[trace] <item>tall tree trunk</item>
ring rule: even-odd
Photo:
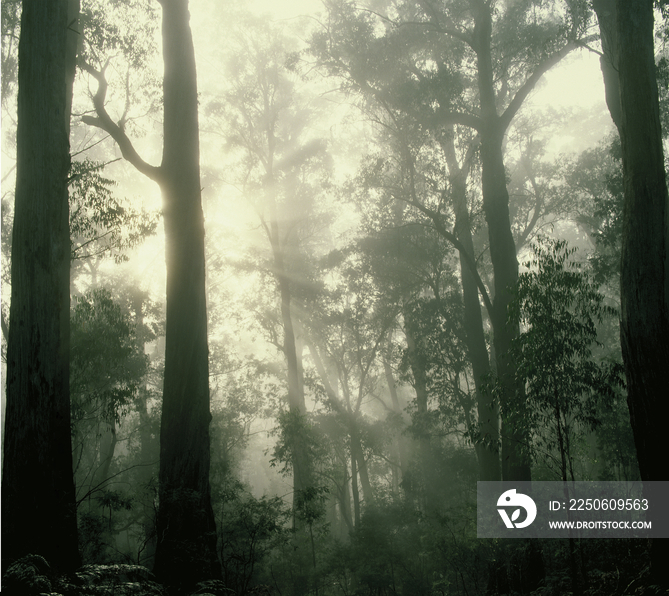
[[[352,459],[355,459],[357,466],[357,471],[360,479],[360,483],[366,508],[370,506],[374,503],[374,497],[368,471],[367,464],[365,459],[359,432],[357,420],[354,413],[349,413],[350,424],[349,429],[351,445]]]
[[[204,222],[201,201],[196,69],[187,0],[161,0],[163,10],[164,104],[164,145],[160,182],[163,198],[163,212],[166,240],[167,289],[165,368],[160,440],[159,504],[157,527],[158,538],[154,571],[163,582],[179,590],[200,580],[220,576],[216,553],[216,530],[210,498],[210,412],[204,246]]]
[[[2,509],[3,569],[13,560],[29,553],[40,554],[61,570],[72,570],[79,565],[70,426],[69,363],[69,275],[70,253],[68,194],[69,148],[69,123],[76,43],[69,39],[68,26],[78,18],[78,4],[62,0],[24,0],[19,48],[19,77],[17,144],[17,176],[12,253],[12,286],[7,358],[7,400],[2,487]]]
[[[97,117],[83,116],[81,121],[106,130],[117,143],[124,157],[142,173],[158,183],[162,191],[166,247],[166,338],[164,382],[160,438],[159,504],[157,519],[157,544],[154,571],[161,581],[176,591],[183,590],[201,580],[221,576],[216,553],[216,529],[210,494],[210,408],[205,277],[204,228],[200,182],[197,82],[193,41],[189,23],[188,0],[159,0],[163,9],[162,28],[164,71],[164,125],[163,158],[160,167],[150,165],[141,158],[122,128],[111,119],[105,108],[107,85],[104,74],[87,65],[82,65],[99,83],[93,101]]]
[[[153,566],[155,551],[155,516],[154,495],[152,483],[155,468],[150,462],[156,456],[151,454],[155,448],[155,440],[151,432],[151,422],[147,403],[150,393],[144,385],[140,389],[138,398],[135,402],[135,408],[139,418],[139,451],[141,466],[137,471],[138,487],[141,497],[140,505],[142,512],[140,523],[144,533],[144,541],[140,552],[142,565]],[[144,301],[148,295],[137,288],[131,296],[131,307],[135,315],[136,334],[141,343],[141,354],[146,346],[144,326]]]
[[[397,457],[397,465],[393,467],[393,487],[397,494],[399,494],[399,490],[403,479],[408,467],[409,458],[406,437],[400,432],[395,439],[394,446],[395,453]],[[383,362],[385,377],[388,386],[394,413],[399,417],[403,417],[403,412],[401,407],[392,369],[388,359],[384,354]]]
[[[493,324],[497,374],[503,393],[502,452],[502,476],[504,480],[530,480],[530,465],[528,456],[522,451],[528,439],[523,422],[509,415],[521,401],[523,389],[515,380],[515,367],[509,354],[511,342],[519,333],[519,324],[516,320],[507,322],[508,307],[518,278],[518,265],[514,240],[511,230],[508,194],[502,148],[505,131],[505,125],[497,113],[491,49],[492,23],[491,7],[487,3],[476,1],[478,5],[474,35],[478,62],[478,81],[481,111],[481,154],[483,207],[488,227],[490,252],[494,276],[494,290],[493,311],[490,315]],[[503,408],[513,401],[513,407]]]
[[[415,420],[421,431],[418,437],[417,455],[418,459],[418,475],[420,487],[420,497],[424,508],[431,508],[432,504],[428,488],[431,483],[429,479],[432,473],[431,460],[432,454],[430,437],[427,433],[429,428],[427,377],[424,358],[419,352],[410,312],[406,305],[403,310],[405,323],[404,330],[407,343],[407,354],[414,381],[413,385],[416,393],[416,416]]]
[[[666,375],[669,351],[669,197],[666,184],[654,54],[654,20],[652,0],[619,0],[617,4],[621,117],[621,128],[624,198],[621,273],[621,344],[627,382],[629,410],[642,480],[660,481],[669,479],[669,464],[663,454],[666,450],[665,423],[669,415],[669,402],[666,398]],[[651,555],[651,569],[655,580],[665,587],[669,584],[666,573],[666,562],[669,558],[669,539],[653,540]]]
[[[275,252],[275,266],[279,269],[277,273],[281,300],[281,313],[284,332],[283,350],[286,358],[288,377],[288,394],[289,408],[292,415],[302,417],[306,414],[306,409],[302,377],[301,355],[298,351],[291,309],[291,296],[289,280],[284,268],[283,257],[278,248]],[[296,495],[311,485],[313,481],[312,467],[303,436],[291,436],[293,459],[293,490]]]
[[[501,479],[499,453],[497,445],[499,440],[499,408],[493,401],[491,395],[482,388],[482,384],[489,374],[491,369],[488,351],[486,344],[477,281],[469,263],[476,263],[469,210],[467,204],[466,182],[469,169],[468,165],[461,167],[457,163],[453,134],[446,139],[442,139],[442,145],[448,166],[453,206],[455,214],[455,234],[469,256],[469,260],[459,251],[462,290],[463,291],[464,319],[463,324],[466,336],[467,349],[472,368],[477,398],[477,408],[479,428],[481,440],[476,449],[479,467],[479,480],[484,481],[496,481]]]
[[[104,423],[104,429],[99,436],[100,443],[99,448],[99,463],[96,469],[91,482],[91,489],[102,490],[109,478],[109,472],[114,455],[117,441],[116,429],[114,420],[110,424]]]

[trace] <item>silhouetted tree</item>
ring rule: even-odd
[[[126,159],[141,172],[159,184],[162,192],[166,245],[167,291],[165,367],[160,440],[159,504],[157,524],[156,576],[175,590],[193,585],[199,580],[220,576],[220,569],[216,557],[216,531],[210,495],[210,406],[205,285],[204,224],[201,200],[196,69],[187,0],[161,0],[164,68],[164,138],[162,163],[158,167],[150,165],[138,155],[124,129],[124,122],[115,123],[105,109],[107,83],[103,73],[86,64],[85,69],[99,82],[93,101],[97,116],[83,118],[84,122],[103,129],[113,137]]]
[[[7,360],[7,401],[2,488],[2,511],[3,567],[12,560],[29,553],[40,554],[60,569],[75,569],[79,561],[70,433],[69,352],[69,285],[70,241],[68,223],[69,124],[76,45],[68,31],[78,17],[78,2],[28,0],[23,3],[19,48],[17,158],[17,175],[12,253],[12,287]]]
[[[666,365],[669,360],[669,195],[667,191],[654,50],[654,2],[650,0],[618,0],[615,4],[605,1],[598,12],[603,40],[613,18],[616,25],[613,43],[603,46],[607,61],[617,67],[618,77],[604,77],[611,114],[619,129],[622,147],[624,197],[621,272],[621,344],[627,381],[628,403],[642,480],[657,481],[666,480],[669,475],[669,464],[660,455],[665,449],[663,422],[669,417],[669,401],[662,397],[666,392]],[[655,540],[652,549],[652,568],[656,581],[667,584],[665,568],[669,542]],[[615,95],[616,84],[619,89],[620,117],[608,98]]]

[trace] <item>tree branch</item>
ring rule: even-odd
[[[569,42],[561,49],[537,66],[535,70],[529,77],[516,93],[509,105],[499,119],[501,127],[500,133],[506,130],[528,96],[543,75],[571,52],[581,47],[586,47],[586,44],[598,38],[598,36],[594,35],[586,37],[582,40]]]
[[[105,103],[108,85],[104,73],[108,62],[100,72],[85,63],[81,67],[98,81],[98,89],[92,99],[97,117],[84,115],[80,118],[85,124],[102,129],[112,137],[119,147],[124,158],[129,162],[140,172],[152,180],[160,183],[162,179],[162,168],[150,165],[141,158],[121,126],[114,122],[106,110]]]

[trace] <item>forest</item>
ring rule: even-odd
[[[2,0],[2,591],[9,596],[204,596],[635,596],[669,594],[669,538],[477,538],[477,482],[669,481],[666,436],[669,349],[669,207],[664,150],[669,132],[669,4],[662,0],[197,0]]]

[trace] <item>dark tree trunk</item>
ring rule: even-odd
[[[70,248],[67,180],[69,169],[69,125],[75,44],[68,40],[68,26],[79,14],[68,13],[68,0],[24,0],[20,35],[17,147],[17,176],[12,253],[12,287],[7,359],[7,400],[2,488],[2,521],[3,569],[14,559],[29,553],[40,554],[60,570],[72,570],[79,565],[70,426],[69,366],[69,276]]]
[[[356,458],[352,445],[350,450],[351,462],[351,487],[353,504],[354,514],[354,524],[355,528],[360,528],[361,517],[360,498],[358,484],[358,474]]]
[[[618,30],[618,47],[624,198],[621,273],[621,343],[626,375],[630,415],[642,480],[660,481],[669,479],[669,464],[663,455],[666,451],[665,424],[669,414],[669,401],[666,397],[666,375],[669,358],[669,256],[666,251],[669,240],[669,197],[666,184],[654,54],[654,20],[652,0],[619,0],[617,4]],[[666,562],[669,557],[669,539],[653,540],[651,552],[651,566],[655,581],[667,587]]]
[[[393,467],[394,480],[393,481],[394,489],[398,495],[401,484],[408,468],[409,460],[407,440],[402,432],[396,438],[394,444],[394,448],[397,459],[397,465]],[[383,362],[385,376],[391,398],[392,405],[392,409],[396,416],[403,418],[404,415],[403,408],[401,407],[393,372],[388,358],[384,355]]]
[[[593,0],[593,7],[598,18],[603,55],[599,58],[605,86],[605,98],[611,117],[619,132],[622,120],[619,75],[618,39],[617,24],[616,0]]]
[[[518,279],[518,267],[515,244],[510,226],[509,202],[502,148],[506,125],[497,113],[493,76],[492,53],[492,10],[488,3],[474,2],[478,5],[474,38],[478,64],[478,81],[481,111],[481,158],[483,207],[488,227],[490,251],[494,276],[494,291],[493,310],[490,314],[493,326],[497,374],[503,394],[502,413],[502,476],[504,480],[530,480],[530,462],[523,449],[527,441],[525,426],[522,421],[510,416],[510,412],[516,410],[516,403],[521,401],[522,389],[515,380],[515,367],[509,355],[511,342],[519,333],[518,321],[507,321],[508,306]]]
[[[193,586],[197,581],[220,576],[216,553],[216,530],[210,498],[210,413],[204,247],[204,224],[201,202],[197,92],[196,71],[187,0],[161,0],[163,11],[164,99],[164,148],[159,181],[163,196],[163,208],[166,242],[167,290],[165,370],[160,439],[159,504],[157,524],[158,538],[154,571],[159,579],[177,590]]]
[[[117,143],[124,157],[141,172],[159,184],[162,192],[166,245],[167,289],[165,369],[160,439],[159,504],[157,520],[157,540],[154,570],[159,579],[177,593],[201,580],[220,577],[220,568],[216,553],[216,529],[210,494],[210,408],[205,277],[204,230],[200,182],[197,82],[193,42],[189,23],[188,0],[159,0],[163,8],[164,110],[164,134],[163,159],[160,167],[151,166],[140,157],[122,128],[111,119],[105,108],[107,85],[104,74],[88,65],[82,67],[98,81],[98,88],[93,100],[96,116],[83,116],[81,121],[106,130]]]
[[[477,411],[481,442],[476,444],[476,450],[479,467],[479,480],[484,481],[496,481],[501,479],[499,452],[497,445],[499,440],[499,408],[493,403],[492,396],[481,387],[491,371],[488,349],[486,345],[477,280],[470,264],[476,262],[475,257],[469,210],[467,206],[466,182],[470,166],[460,167],[457,162],[454,144],[454,137],[450,136],[442,144],[448,165],[452,199],[455,216],[455,233],[469,259],[459,251],[462,290],[463,294],[464,316],[463,324],[465,332],[467,349],[473,372],[477,399]]]
[[[669,401],[664,396],[666,392],[666,372],[669,359],[669,261],[667,257],[669,200],[666,186],[653,46],[653,4],[651,0],[618,2],[620,53],[620,81],[622,112],[622,129],[623,173],[625,198],[624,209],[621,282],[621,303],[622,311],[621,338],[628,385],[628,399],[642,478],[649,480],[668,480],[669,464],[660,454],[665,450],[664,423],[669,414]]]
[[[352,459],[355,459],[357,470],[360,480],[365,506],[370,507],[374,502],[374,497],[363,449],[357,422],[355,415],[351,413],[349,415],[349,430],[351,445]]]
[[[432,453],[429,429],[427,374],[425,363],[425,358],[421,353],[416,341],[416,336],[411,311],[404,305],[404,329],[407,345],[407,355],[413,378],[413,384],[416,394],[416,410],[413,424],[419,428],[417,451],[418,466],[417,475],[421,492],[420,497],[425,508],[432,509],[433,503],[432,494],[428,489],[431,484],[430,479],[432,472],[432,466],[431,461]]]

